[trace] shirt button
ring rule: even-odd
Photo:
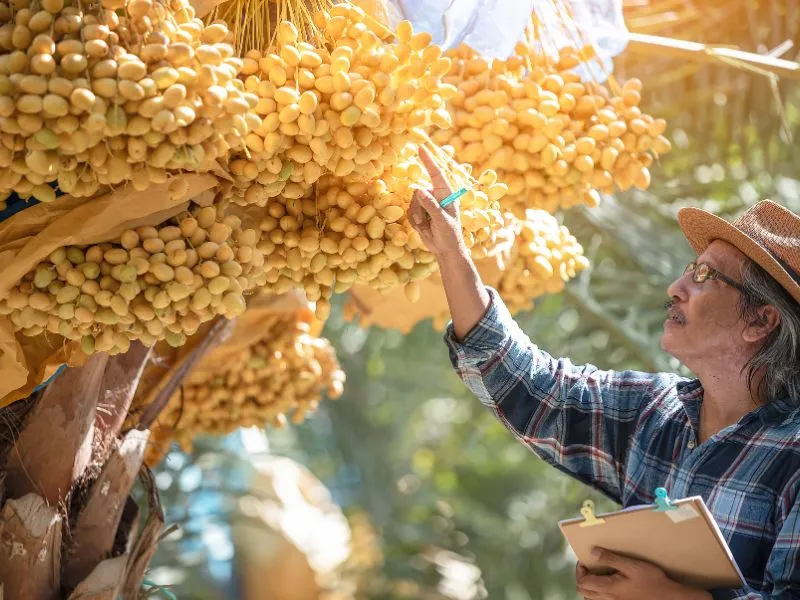
[[[694,440],[690,440],[687,445],[687,446],[690,450],[695,449],[696,446],[696,442]]]

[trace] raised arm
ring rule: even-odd
[[[464,244],[455,204],[442,211],[438,203],[452,192],[440,171],[425,152],[422,157],[431,175],[434,188],[431,192],[418,192],[411,207],[412,222],[439,263],[452,320],[446,336],[453,365],[461,379],[512,433],[542,459],[620,501],[628,454],[644,403],[654,397],[656,390],[675,382],[671,377],[632,372],[605,372],[590,366],[577,366],[565,359],[555,359],[535,346],[516,324],[496,292],[484,286]]]

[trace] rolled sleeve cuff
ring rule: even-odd
[[[452,321],[448,324],[444,337],[450,351],[451,360],[455,367],[464,367],[467,363],[472,364],[481,363],[497,353],[498,349],[504,347],[508,339],[516,325],[508,309],[496,291],[490,287],[485,287],[491,299],[488,309],[481,319],[463,340],[459,341],[455,334]]]

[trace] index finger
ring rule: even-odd
[[[453,191],[439,165],[434,160],[428,149],[421,145],[419,154],[423,164],[430,175],[433,188],[433,195],[439,202],[450,195]]]

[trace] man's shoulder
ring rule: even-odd
[[[602,390],[604,411],[622,410],[626,412],[655,413],[664,416],[670,416],[681,410],[685,399],[693,398],[695,392],[691,380],[672,372],[652,372],[633,370],[602,370],[590,364],[572,365],[568,359],[558,359],[561,368],[557,372],[566,373],[574,379],[583,381],[584,385],[591,389]]]
[[[762,422],[765,426],[761,431],[761,435],[766,441],[766,443],[774,444],[784,450],[800,455],[800,409],[796,409],[789,412],[777,415],[773,412],[765,411]]]
[[[698,381],[689,379],[673,372],[652,372],[633,370],[602,370],[590,364],[578,366],[589,378],[599,380],[618,389],[619,393],[633,393],[646,395],[648,400],[665,403],[674,402],[680,402],[683,398],[689,399],[694,397],[697,392]],[[569,359],[566,360],[569,365]]]
[[[679,415],[682,421],[687,414],[691,414],[695,410],[699,411],[699,405],[702,398],[702,387],[697,379],[693,379],[671,372],[651,373],[652,383],[647,393],[647,397],[641,406],[643,418],[648,416],[672,419]]]

